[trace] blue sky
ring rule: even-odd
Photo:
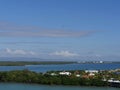
[[[35,57],[47,59],[51,59],[76,60],[120,60],[120,47],[119,49],[120,44],[119,40],[120,36],[120,1],[118,0],[0,0],[0,57]]]

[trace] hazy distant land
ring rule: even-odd
[[[101,63],[101,61],[86,61],[82,62],[74,61],[0,61],[0,66],[19,66],[32,65],[49,65],[53,64],[51,65],[60,64],[78,64],[76,63],[81,64],[101,64],[106,63],[106,64],[109,63],[107,64],[114,63],[120,63],[120,62],[116,61],[113,62],[109,61],[104,61]]]
[[[72,64],[77,62],[73,62],[69,61],[70,62],[64,61],[0,61],[0,66],[19,66],[32,65],[46,65],[50,64],[48,65],[53,64]]]

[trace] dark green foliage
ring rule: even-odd
[[[88,86],[106,86],[107,84],[107,83],[102,81],[100,78],[100,77],[93,78],[89,79],[87,79],[80,77],[82,78],[78,77],[80,78],[73,76],[63,76],[59,75],[55,76],[52,76],[48,74],[44,74],[32,72],[27,70],[24,70],[20,71],[14,71],[4,72],[0,72],[0,82],[11,82],[26,83],[36,83],[41,84],[56,85],[73,85]]]

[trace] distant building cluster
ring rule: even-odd
[[[99,74],[102,78],[102,81],[105,81],[109,83],[119,83],[120,85],[120,69],[115,69],[117,70],[110,70],[106,71],[105,69],[105,71],[93,70],[88,70],[74,71],[61,71],[53,72],[49,73],[49,75],[54,76],[60,75],[61,76],[74,76],[78,78],[80,77],[83,78],[94,78],[98,76]],[[116,79],[116,74],[118,76]]]

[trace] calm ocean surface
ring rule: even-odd
[[[116,69],[120,68],[120,64],[114,63],[115,64],[110,63],[112,64],[71,64],[57,65],[34,65],[20,66],[0,66],[0,71],[6,71],[17,70],[21,70],[26,69],[37,72],[43,72],[50,71],[65,70],[88,70],[86,69],[90,70],[94,70],[92,69],[96,70],[94,69],[99,70],[105,70]]]
[[[0,90],[120,90],[119,88],[105,87],[86,87],[72,86],[51,86],[43,85],[39,85],[31,84],[33,85],[29,84],[22,84],[8,83],[0,83]]]

